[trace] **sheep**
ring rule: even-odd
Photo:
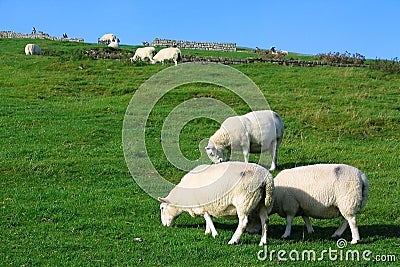
[[[34,44],[27,44],[25,47],[25,54],[28,55],[41,55],[42,53],[41,49],[38,45]]]
[[[203,216],[206,222],[206,226],[205,235],[211,233],[214,238],[218,235],[212,221],[211,216],[216,217],[238,217],[239,221],[238,226],[228,244],[234,244],[238,242],[248,222],[250,214],[257,213],[261,221],[262,236],[259,245],[264,245],[267,241],[268,215],[272,207],[272,195],[274,189],[272,175],[263,167],[254,163],[232,162],[224,162],[226,163],[207,165],[201,165],[195,168],[183,177],[178,185],[175,186],[165,198],[157,198],[160,202],[161,218],[162,224],[167,227],[172,225],[174,219],[184,212],[188,212],[192,217],[197,216]]]
[[[158,62],[162,62],[163,65],[164,63],[164,61],[167,60],[173,60],[176,66],[177,64],[177,63],[181,58],[181,52],[179,48],[173,47],[169,47],[167,48],[161,49],[153,58],[151,61],[152,64],[154,64]]]
[[[269,170],[272,171],[276,169],[277,165],[277,160],[278,148],[282,141],[284,133],[284,126],[281,118],[276,112],[269,110],[261,110],[259,111],[254,111],[241,116],[228,117],[222,124],[220,128],[209,138],[208,144],[205,149],[209,158],[215,163],[229,160],[232,151],[242,151],[244,158],[244,162],[248,163],[249,157],[249,153],[262,153],[268,150],[272,157],[272,162]],[[226,158],[223,158],[223,152],[226,148],[228,151]]]
[[[113,41],[108,44],[108,47],[117,48],[119,47],[119,39],[117,39]]]
[[[369,184],[367,177],[361,171],[354,167],[343,164],[317,164],[284,170],[278,174],[274,180],[275,189],[274,194],[274,203],[271,214],[277,213],[281,217],[286,218],[286,228],[282,238],[290,237],[292,220],[296,216],[302,216],[308,232],[310,233],[314,232],[309,217],[324,219],[335,218],[341,216],[344,218],[342,224],[334,233],[331,237],[340,237],[343,233],[349,223],[352,235],[352,244],[360,242],[360,237],[356,222],[356,212],[361,208],[365,206],[368,198]]]
[[[153,47],[144,47],[140,48],[136,48],[138,49],[136,50],[134,56],[130,58],[130,60],[131,62],[139,60],[144,61],[147,57],[150,61],[152,60],[155,53],[155,48]]]
[[[114,34],[110,33],[108,34],[104,34],[98,41],[98,43],[109,44],[112,42],[116,41],[117,39],[117,38]]]

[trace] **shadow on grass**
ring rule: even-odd
[[[384,225],[378,224],[373,225],[363,225],[359,226],[359,230],[362,244],[369,244],[374,242],[375,240],[389,238],[400,238],[400,225],[394,225],[388,224]],[[297,225],[292,225],[292,235],[286,240],[297,242],[323,240],[336,240],[339,238],[332,238],[331,235],[336,231],[337,227],[325,227],[313,226],[315,232],[310,234],[307,231],[305,226]],[[285,230],[285,225],[277,224],[270,224],[268,228],[268,238],[275,239],[280,239]],[[234,232],[237,227],[237,223],[233,219],[232,222],[226,223],[214,222],[214,226],[218,232],[223,231]],[[179,228],[192,228],[205,230],[205,223],[200,224],[180,224],[175,226]],[[348,227],[341,237],[349,241],[351,240],[351,232]]]
[[[361,243],[366,244],[373,243],[376,239],[395,238],[400,238],[400,225],[380,224],[373,225],[362,225],[358,227],[361,238]],[[336,240],[339,238],[332,238],[331,235],[336,231],[337,227],[325,227],[313,226],[315,232],[310,234],[307,231],[305,226],[297,225],[292,227],[292,233],[288,240],[302,241],[323,240]],[[269,238],[280,239],[285,230],[285,225],[270,225],[268,234]],[[349,241],[351,240],[351,232],[349,226],[341,237]]]

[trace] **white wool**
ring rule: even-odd
[[[139,60],[144,61],[147,57],[150,61],[154,58],[153,57],[155,50],[155,48],[153,47],[144,47],[140,48],[136,48],[138,49],[136,50],[134,56],[130,58],[131,62]]]
[[[112,41],[109,45],[108,43],[108,47],[117,48],[119,47],[119,45],[118,41]]]
[[[277,165],[277,156],[278,148],[282,141],[284,133],[284,128],[283,123],[279,115],[273,111],[269,110],[262,110],[258,111],[254,111],[241,116],[228,117],[221,125],[220,129],[212,136],[210,137],[210,141],[206,149],[209,158],[215,163],[229,160],[230,153],[225,160],[222,158],[222,154],[225,149],[232,151],[242,151],[244,157],[244,161],[248,163],[249,153],[262,153],[267,151],[271,154],[272,162],[270,170],[274,170]]]
[[[112,42],[117,40],[116,36],[114,34],[110,33],[106,34],[104,34],[100,39],[99,41],[102,42]]]
[[[283,237],[288,237],[291,231],[290,226],[292,218],[299,215],[303,216],[309,232],[313,231],[311,224],[308,217],[321,218],[328,219],[337,217],[341,215],[346,220],[342,226],[335,232],[334,236],[340,236],[349,222],[353,238],[352,243],[357,243],[360,239],[355,221],[356,212],[366,204],[368,196],[369,184],[367,178],[361,171],[354,167],[343,164],[318,164],[285,170],[279,173],[274,180],[275,187],[274,202],[273,208],[271,213],[277,213],[282,217],[287,218],[288,224]]]
[[[154,63],[161,62],[164,64],[165,59],[166,60],[173,60],[176,66],[179,59],[180,61],[181,56],[181,52],[179,48],[171,47],[168,48],[165,48],[160,50],[153,58],[151,61],[151,63],[156,64]]]
[[[209,139],[214,145],[217,149],[223,149],[231,145],[231,141],[228,132],[223,128],[221,128],[217,130]]]
[[[164,225],[170,226],[173,220],[184,211],[188,212],[191,216],[204,216],[207,224],[205,227],[213,232],[213,236],[217,234],[212,224],[211,217],[222,217],[239,216],[239,225],[237,230],[229,243],[237,243],[247,224],[248,218],[251,212],[255,212],[259,213],[260,218],[264,223],[272,206],[273,180],[271,174],[264,168],[254,163],[232,162],[225,162],[225,163],[210,165],[202,165],[197,167],[183,177],[181,181],[169,194],[166,198],[160,200],[165,203],[160,204],[162,209],[161,217]],[[264,230],[260,244],[266,244],[266,223],[262,224]]]
[[[34,44],[27,44],[25,47],[25,54],[28,55],[40,55],[42,53],[41,49],[38,45]]]

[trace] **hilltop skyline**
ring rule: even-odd
[[[199,6],[198,2],[160,1],[128,1],[124,0],[113,3],[104,0],[59,3],[45,0],[38,0],[31,8],[25,8],[21,2],[2,0],[0,4],[0,9],[4,10],[0,30],[7,30],[24,33],[30,33],[33,27],[52,36],[61,37],[63,33],[67,33],[69,37],[82,38],[88,43],[96,43],[98,38],[107,33],[115,33],[121,41],[121,44],[138,45],[144,41],[151,42],[156,38],[206,42],[216,42],[235,43],[240,47],[258,47],[267,49],[273,46],[280,49],[303,54],[314,54],[332,52],[340,52],[359,53],[371,59],[377,58],[392,59],[400,56],[400,38],[397,33],[398,17],[396,13],[399,9],[400,3],[394,0],[385,0],[379,5],[374,1],[351,0],[325,1],[311,0],[306,3],[292,0],[278,1],[265,1],[257,0],[240,4],[228,0],[216,1],[204,0]]]

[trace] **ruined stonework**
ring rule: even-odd
[[[0,31],[0,38],[21,38],[40,39],[59,40],[67,41],[84,42],[84,39],[82,38],[60,38],[51,36],[48,34],[40,31],[37,33],[33,34],[29,34],[19,33],[11,31]]]
[[[209,42],[201,42],[187,41],[179,40],[161,39],[157,38],[149,45],[153,46],[164,47],[168,47],[175,46],[179,48],[188,49],[209,50],[213,51],[236,52],[236,43],[231,43]]]

